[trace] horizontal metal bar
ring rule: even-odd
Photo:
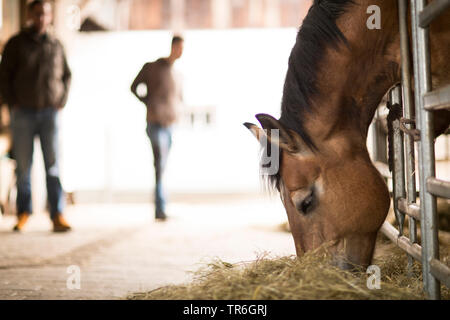
[[[388,165],[384,163],[379,161],[375,161],[374,164],[374,165],[376,168],[380,173],[383,177],[391,179],[392,177],[392,176],[389,170],[389,166]]]
[[[424,28],[428,27],[431,22],[437,17],[441,14],[449,7],[450,7],[450,0],[433,0],[433,1],[423,9],[419,16],[419,26],[423,28]]]
[[[403,236],[399,236],[399,231],[393,226],[388,222],[384,222],[380,230],[386,236],[394,243],[400,248],[405,251],[411,256],[419,262],[421,262],[422,252],[421,246],[415,243],[411,243],[407,237]],[[432,259],[430,262],[430,269],[431,273],[445,285],[450,288],[450,268],[437,259]]]
[[[411,256],[418,261],[421,262],[422,257],[421,250],[422,252],[421,246],[415,243],[411,243],[407,237],[403,236],[399,236],[399,231],[393,226],[389,222],[385,221],[380,230],[384,234],[394,243],[400,248],[405,251]]]
[[[414,218],[415,219],[419,221],[420,221],[420,207],[416,204],[408,204],[407,200],[404,198],[399,198],[398,201],[398,208],[402,213]]]
[[[450,111],[450,85],[448,85],[441,88],[429,92],[424,95],[424,108],[429,111],[443,109],[449,109]]]
[[[433,275],[438,279],[439,279],[441,283],[450,288],[450,268],[437,259],[432,259],[430,262],[430,270]]]
[[[428,178],[427,181],[427,188],[428,192],[436,196],[444,198],[450,199],[450,181],[445,181],[434,178]]]

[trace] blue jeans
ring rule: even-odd
[[[17,194],[17,210],[18,214],[27,213],[32,214],[31,182],[30,184],[34,146],[34,140],[35,136],[39,137],[45,165],[47,191],[51,217],[53,218],[62,213],[64,208],[64,199],[63,192],[59,177],[59,171],[57,158],[58,148],[58,139],[57,116],[58,111],[53,108],[49,108],[39,111],[34,111],[30,109],[20,108],[12,110],[11,124],[13,145],[12,148],[12,156],[16,160]]]
[[[154,157],[155,179],[155,217],[164,217],[165,213],[165,208],[166,202],[165,191],[163,187],[163,175],[172,143],[172,132],[170,127],[163,127],[157,124],[148,123],[147,129],[147,133],[150,139]]]

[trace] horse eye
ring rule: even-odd
[[[296,204],[296,207],[298,211],[306,215],[315,209],[317,203],[317,199],[314,188],[312,188],[310,194]]]

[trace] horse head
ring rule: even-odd
[[[279,162],[277,172],[267,177],[279,191],[281,199],[286,210],[297,253],[299,256],[324,244],[329,244],[328,249],[333,256],[336,264],[342,268],[349,269],[356,265],[366,267],[371,263],[377,233],[385,218],[390,205],[387,187],[383,179],[372,164],[365,147],[360,147],[339,135],[316,148],[309,146],[299,134],[293,130],[289,129],[278,120],[269,115],[261,114],[256,116],[262,128],[250,123],[244,124],[260,142],[267,141],[261,145],[266,150],[268,145],[279,150]]]

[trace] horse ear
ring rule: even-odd
[[[273,117],[269,115],[265,114],[257,114],[256,117],[260,123],[263,129],[251,123],[246,123],[244,124],[253,134],[260,142],[262,135],[266,137],[268,141],[277,145],[284,150],[291,153],[297,153],[299,150],[299,145],[297,139],[277,120]],[[278,130],[279,135],[272,135],[272,130]]]
[[[257,114],[256,117],[260,123],[264,130],[265,129],[269,136],[271,135],[271,130],[279,130],[278,140],[276,140],[272,137],[267,137],[271,142],[277,144],[281,148],[286,151],[290,153],[296,153],[300,151],[300,145],[295,133],[290,130],[286,128],[276,119],[270,115],[266,114]]]
[[[244,122],[244,126],[248,128],[259,142],[261,140],[261,136],[266,136],[266,133],[260,128],[254,124],[246,122],[245,124]]]

